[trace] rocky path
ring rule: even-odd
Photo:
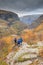
[[[39,60],[38,53],[39,53],[39,51],[38,48],[32,48],[32,47],[30,47],[31,46],[24,42],[22,44],[21,47],[19,49],[16,53],[12,52],[8,54],[8,56],[7,56],[7,62],[9,65],[28,65],[31,64],[36,59],[38,58]],[[16,61],[16,63],[14,63]],[[23,59],[25,59],[23,60]],[[26,59],[27,59],[27,60]],[[25,60],[25,61],[24,61]]]

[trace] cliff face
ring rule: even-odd
[[[15,20],[13,21],[18,20],[19,20],[19,18],[17,14],[9,11],[0,10],[0,18],[5,20],[9,20],[10,21],[9,19],[12,19],[12,21]]]

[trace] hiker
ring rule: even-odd
[[[14,41],[16,45],[17,43],[17,39],[15,37]]]
[[[21,45],[23,40],[21,39],[23,38],[19,38],[17,41],[17,45],[20,46]]]

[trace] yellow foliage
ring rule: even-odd
[[[43,30],[43,23],[41,24],[36,28],[35,27],[35,31],[39,31]]]
[[[1,48],[2,52],[0,50],[0,54],[1,53],[3,57],[0,58],[1,60],[1,58],[4,59],[8,53],[12,51],[13,47],[15,46],[14,41],[14,39],[15,37],[18,38],[18,36],[9,36],[5,37],[4,36],[1,40],[0,38],[0,43],[3,45],[4,42],[4,45],[2,49]]]

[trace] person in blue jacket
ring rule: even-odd
[[[17,40],[17,45],[20,46],[22,44],[23,40],[24,39],[20,38]]]

